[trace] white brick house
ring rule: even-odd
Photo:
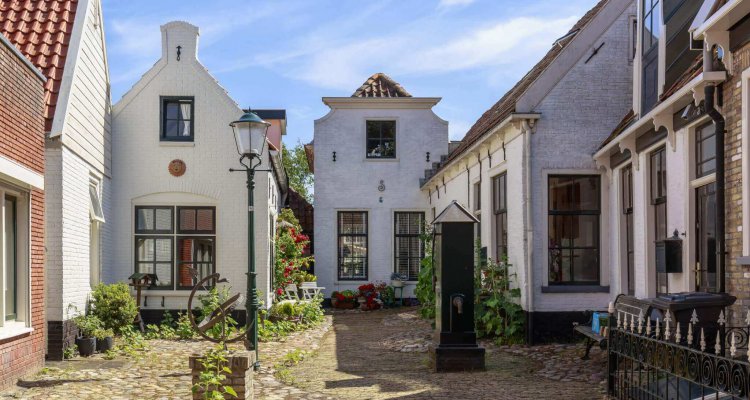
[[[162,57],[113,107],[114,153],[113,167],[118,173],[113,192],[112,219],[116,228],[112,237],[112,256],[104,272],[107,282],[124,281],[134,272],[156,273],[158,283],[144,293],[147,298],[145,309],[186,309],[189,292],[195,282],[186,267],[196,268],[202,277],[215,271],[227,278],[234,290],[244,292],[247,267],[247,200],[246,177],[244,173],[230,173],[228,169],[240,167],[233,133],[228,123],[238,119],[244,112],[199,61],[197,56],[199,29],[189,23],[178,21],[162,25]],[[256,172],[255,207],[256,259],[258,274],[258,287],[266,304],[270,304],[271,254],[267,251],[274,229],[273,224],[286,190],[286,177],[280,165],[280,133],[274,132],[279,141],[266,146],[261,169],[273,169],[273,172]],[[284,121],[276,121],[271,130],[284,125]]]
[[[427,197],[419,191],[419,180],[429,166],[448,150],[448,123],[437,116],[431,109],[441,98],[412,97],[398,84],[383,74],[375,74],[350,97],[327,97],[322,100],[331,110],[327,115],[315,121],[314,137],[315,205],[314,225],[315,243],[315,269],[319,285],[326,287],[327,296],[334,290],[354,289],[366,282],[389,281],[391,273],[397,271],[411,276],[403,296],[412,296],[421,250],[413,237],[424,221],[432,221]]]
[[[521,289],[521,304],[527,315],[527,341],[532,342],[562,337],[572,333],[570,321],[585,322],[583,310],[606,309],[609,301],[619,292],[612,287],[608,243],[607,215],[609,204],[607,191],[608,177],[591,158],[599,144],[618,123],[620,115],[630,107],[634,32],[632,26],[636,11],[632,0],[603,0],[592,9],[564,36],[556,41],[545,57],[477,121],[450,156],[426,176],[421,191],[438,213],[455,199],[481,219],[478,235],[489,257],[493,259],[507,258],[515,275],[515,285]]]

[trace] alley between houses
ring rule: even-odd
[[[254,378],[256,400],[351,399],[596,399],[603,397],[603,377],[596,372],[604,370],[605,356],[599,349],[593,351],[591,361],[579,360],[581,345],[499,346],[487,342],[487,372],[435,374],[428,370],[426,345],[432,339],[429,321],[419,319],[413,307],[373,312],[343,311],[333,312],[320,327],[294,335],[281,342],[263,343],[261,347],[262,370]],[[192,353],[206,350],[211,345],[201,341],[173,341],[155,340],[150,342],[149,350],[135,357],[106,361],[98,355],[88,359],[48,363],[48,367],[33,378],[20,381],[16,387],[0,394],[0,399],[190,399],[190,373],[186,359]],[[301,354],[298,364],[287,367],[283,364],[290,353]]]

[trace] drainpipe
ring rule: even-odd
[[[525,228],[524,233],[526,284],[527,312],[529,316],[527,325],[526,340],[528,344],[534,344],[533,335],[534,330],[533,317],[533,298],[534,292],[533,269],[533,232],[532,215],[531,192],[531,135],[533,128],[534,121],[525,120],[521,123],[524,136],[523,166],[524,198],[524,224]]]
[[[716,237],[717,241],[716,252],[717,267],[719,270],[719,275],[718,292],[723,293],[726,291],[725,284],[726,273],[725,269],[726,251],[725,234],[726,230],[725,223],[725,149],[724,145],[725,139],[725,120],[721,113],[714,106],[714,97],[716,89],[715,85],[707,85],[704,89],[705,98],[704,105],[706,112],[714,122],[715,129],[716,161]],[[709,51],[703,50],[703,57],[704,73],[712,71],[712,57]]]

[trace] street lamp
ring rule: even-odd
[[[247,175],[248,203],[248,251],[246,313],[246,349],[255,351],[256,355],[255,369],[259,369],[258,334],[258,303],[255,260],[254,209],[254,192],[255,184],[254,177],[256,171],[269,171],[256,169],[262,164],[262,156],[265,146],[268,127],[272,125],[248,109],[240,118],[230,124],[233,131],[238,152],[240,156],[240,164],[245,168],[237,169],[230,169],[230,172],[245,171]]]

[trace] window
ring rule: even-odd
[[[92,288],[101,282],[101,259],[100,255],[101,251],[100,244],[100,225],[105,222],[101,199],[99,192],[99,186],[96,181],[92,181],[89,186],[90,204],[89,248],[90,284]]]
[[[17,211],[16,198],[6,195],[4,199],[3,214],[3,240],[4,244],[3,251],[4,255],[5,287],[5,294],[4,305],[5,307],[4,320],[15,320],[17,317],[18,302],[17,295],[17,279],[18,275],[17,250],[18,235],[17,232]]]
[[[0,186],[0,290],[0,328],[7,328],[12,329],[30,327],[29,314],[30,307],[29,286],[30,272],[28,267],[30,262],[29,243],[29,194],[18,192]]]
[[[642,49],[643,54],[645,54],[651,49],[658,44],[662,22],[661,17],[661,9],[659,4],[659,0],[643,0]]]
[[[696,179],[715,172],[716,168],[716,156],[715,135],[715,131],[713,123],[709,123],[696,129],[695,140]]]
[[[478,182],[473,185],[474,207],[474,211],[480,211],[481,209],[481,182],[482,181]]]
[[[366,121],[366,158],[396,158],[396,121],[376,121]]]
[[[628,294],[633,295],[635,290],[634,271],[634,242],[633,207],[633,187],[632,164],[621,169],[622,210],[624,225],[624,231],[625,262],[627,270],[627,288]]]
[[[187,141],[189,142],[194,140],[193,118],[194,112],[194,97],[161,97],[161,141]]]
[[[667,192],[666,149],[663,147],[651,153],[650,158],[650,193],[650,198],[653,209],[654,242],[663,240],[668,237],[667,226]],[[667,273],[656,272],[657,294],[664,294],[668,293],[668,280]],[[656,253],[654,248],[654,254]]]
[[[135,209],[136,218],[135,251],[135,272],[154,273],[158,277],[154,288],[171,289],[175,287],[176,278],[176,289],[191,289],[201,279],[215,272],[215,207],[206,207],[140,206]],[[177,276],[173,276],[176,264]],[[175,228],[175,215],[177,223]]]
[[[395,272],[408,276],[408,281],[417,281],[419,274],[421,261],[424,256],[424,248],[420,236],[423,231],[425,217],[423,212],[395,212],[394,219]]]
[[[574,284],[599,284],[600,204],[600,177],[595,175],[558,175],[548,177],[549,193],[548,216],[549,244],[548,248],[549,270],[549,285]]]
[[[507,194],[506,190],[507,186],[506,181],[507,176],[505,172],[493,178],[492,182],[493,198],[493,209],[495,233],[495,253],[497,261],[502,261],[507,258],[508,252],[508,248],[507,237],[508,233],[507,216]]]
[[[339,211],[338,216],[338,280],[366,280],[368,275],[368,213],[365,211]]]

